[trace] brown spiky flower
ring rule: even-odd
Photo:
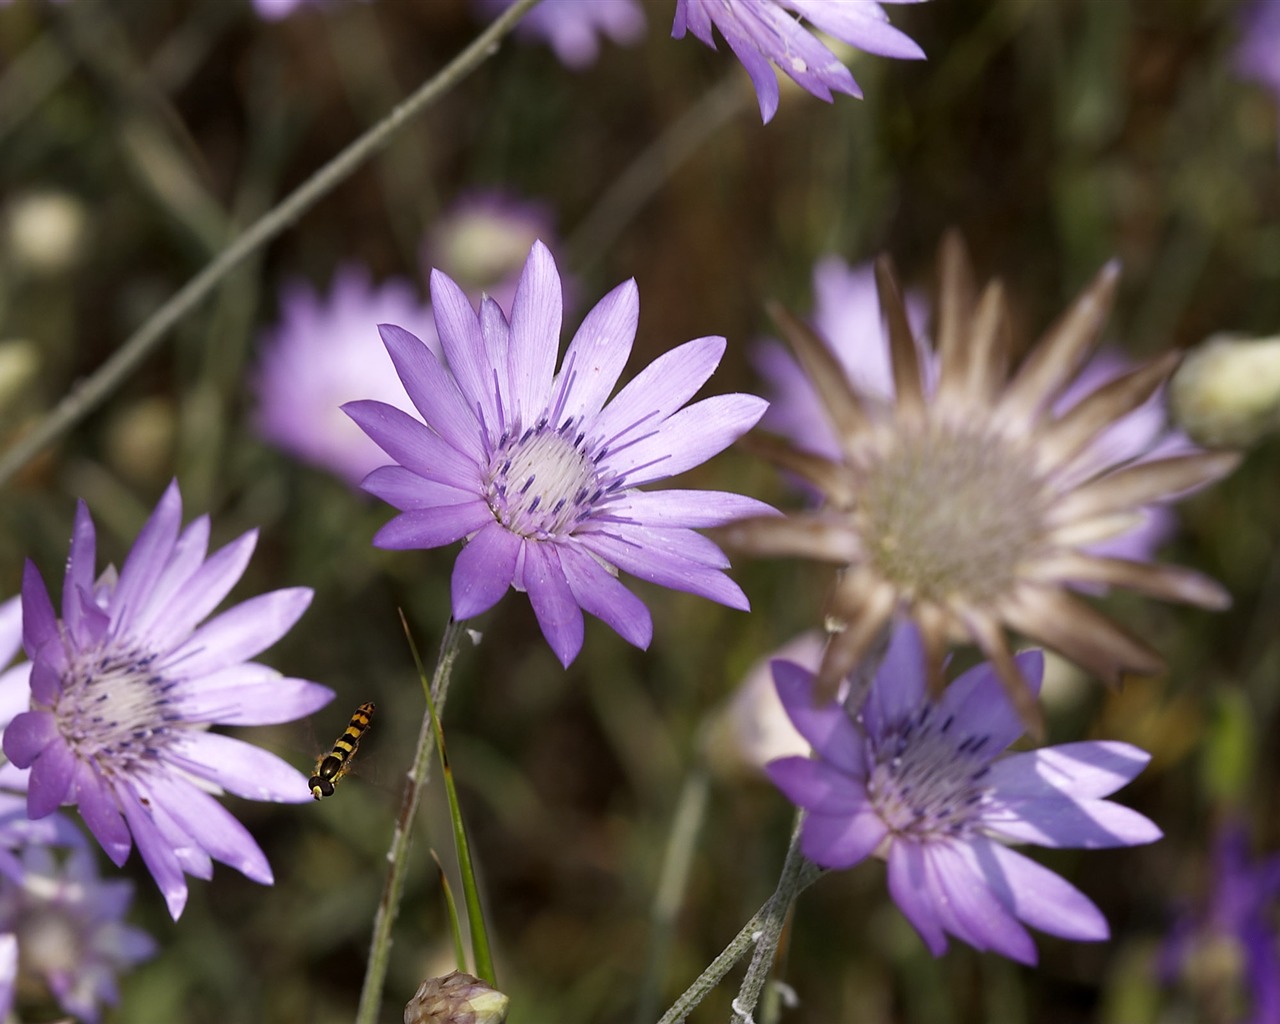
[[[818,334],[784,309],[771,311],[812,381],[839,439],[839,461],[775,443],[756,441],[756,449],[812,483],[822,494],[822,507],[780,519],[753,519],[734,525],[721,536],[749,553],[813,558],[842,568],[827,610],[832,635],[819,674],[818,697],[826,700],[882,639],[896,614],[914,618],[924,641],[930,679],[939,687],[946,643],[972,641],[997,668],[1026,724],[1039,730],[1039,709],[1012,656],[1007,629],[1047,645],[1111,683],[1127,672],[1152,673],[1163,668],[1159,654],[1077,596],[1079,591],[1116,587],[1214,609],[1230,603],[1221,586],[1190,569],[1099,555],[1092,546],[1133,528],[1146,506],[1179,496],[1228,473],[1239,461],[1235,453],[1195,453],[1114,461],[1097,440],[1109,427],[1148,401],[1177,365],[1174,352],[1108,382],[1062,412],[1054,408],[1096,346],[1116,289],[1118,265],[1107,264],[1011,375],[1007,315],[1001,284],[994,281],[976,298],[964,246],[950,235],[941,247],[936,363],[927,374],[921,346],[913,336],[890,261],[877,261],[876,280],[891,351],[894,399],[861,395]]]

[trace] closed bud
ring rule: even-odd
[[[503,1024],[507,1017],[510,1003],[510,998],[475,977],[459,971],[454,971],[445,976],[424,981],[406,1007],[403,1016],[404,1024]]]
[[[1190,352],[1171,380],[1169,394],[1173,420],[1197,443],[1210,447],[1244,447],[1280,428],[1280,337],[1257,340],[1235,335],[1218,334],[1211,337]]]

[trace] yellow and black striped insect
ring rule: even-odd
[[[314,798],[318,800],[333,794],[336,784],[347,773],[362,736],[368,728],[376,706],[368,701],[360,705],[353,715],[343,734],[336,740],[331,751],[320,756],[308,784]]]

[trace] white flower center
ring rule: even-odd
[[[571,420],[556,430],[545,424],[530,429],[517,438],[503,438],[490,463],[487,500],[496,520],[513,532],[530,539],[547,539],[571,534],[615,488],[610,487],[596,464],[598,456]]]
[[[926,702],[914,716],[891,725],[873,746],[874,765],[869,777],[868,793],[882,820],[894,832],[916,840],[964,834],[979,815],[988,790],[983,784],[993,752],[987,750],[988,736],[960,736],[953,732],[953,715],[940,720],[937,706]]]
[[[97,650],[79,651],[62,683],[62,691],[53,709],[59,730],[78,760],[92,763],[102,776],[131,773],[143,761],[153,761],[170,741],[172,715],[166,714],[167,694],[175,684],[153,668],[156,655],[108,644]]]

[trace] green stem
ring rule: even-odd
[[[818,869],[805,860],[799,849],[803,812],[798,810],[791,840],[777,888],[772,898],[763,908],[754,952],[733,1007],[732,1024],[752,1024],[754,1011],[770,975],[786,919],[797,896],[809,883],[800,884],[802,876],[812,872],[811,881],[818,876]]]
[[[752,966],[759,960],[771,963],[783,919],[795,898],[823,874],[822,870],[804,859],[798,852],[800,830],[798,820],[779,883],[775,892],[660,1020],[657,1024],[681,1024],[751,948],[758,947]],[[760,948],[777,922],[771,944],[762,954]],[[735,1021],[751,1019],[739,1012],[739,1001],[735,1001]],[[767,965],[763,973],[767,979]]]
[[[381,121],[347,147],[230,244],[154,314],[89,377],[69,391],[32,431],[20,439],[0,459],[0,486],[44,448],[100,405],[143,361],[165,337],[170,328],[198,305],[226,276],[271,239],[275,238],[389,141],[410,120],[452,88],[496,51],[497,43],[538,0],[518,0],[461,53]]]
[[[375,916],[373,936],[355,1024],[376,1024],[382,990],[387,971],[391,942],[391,933],[402,896],[409,863],[408,853],[414,817],[429,774],[434,744],[432,717],[429,709],[424,714],[413,765],[407,779],[388,857],[389,866],[382,896]],[[466,631],[464,624],[451,619],[441,642],[440,652],[431,684],[432,703],[439,714],[443,712],[453,665]]]

